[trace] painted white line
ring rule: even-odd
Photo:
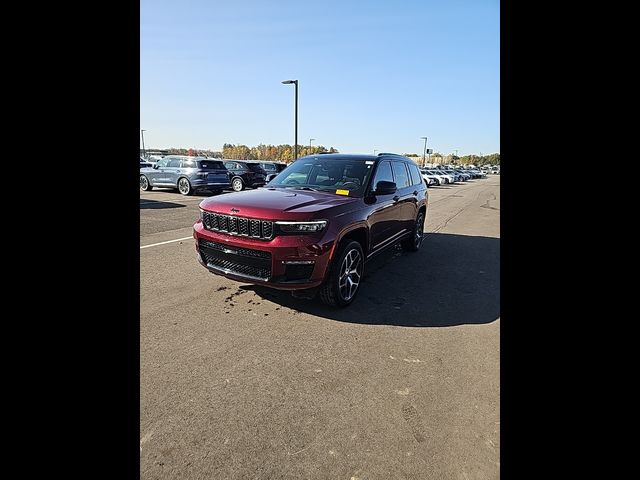
[[[194,237],[190,236],[178,239],[166,241],[148,245],[142,246],[140,246],[140,249],[142,249],[160,245],[177,242],[180,241],[191,239]]]

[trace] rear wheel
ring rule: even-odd
[[[149,191],[153,188],[152,187],[148,179],[145,175],[140,175],[140,189],[144,191]]]
[[[244,186],[242,179],[237,177],[238,178],[234,178],[232,182],[232,189],[237,192],[243,190]]]
[[[364,257],[362,248],[359,242],[351,240],[346,240],[340,247],[334,260],[331,264],[329,273],[326,280],[320,288],[319,292],[321,300],[327,305],[343,307],[349,305],[354,299],[358,291],[364,272]]]
[[[190,183],[188,179],[183,177],[179,179],[178,184],[178,189],[181,194],[186,196],[191,194],[192,192],[192,188]]]
[[[420,247],[423,239],[424,233],[424,213],[420,211],[416,220],[413,231],[411,237],[406,239],[401,242],[402,248],[406,251],[417,251]]]

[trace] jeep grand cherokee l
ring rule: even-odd
[[[238,281],[293,291],[308,297],[319,293],[322,301],[333,306],[349,305],[357,294],[364,272],[365,262],[374,255],[398,242],[408,251],[417,251],[421,245],[428,203],[427,187],[416,164],[404,156],[393,154],[363,155],[321,154],[303,157],[291,164],[264,188],[218,197],[207,198],[200,203],[200,219],[195,223],[193,232],[198,261],[211,272]]]

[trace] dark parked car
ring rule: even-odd
[[[154,187],[166,187],[177,188],[182,195],[189,195],[199,189],[207,189],[219,193],[222,189],[231,187],[229,173],[221,161],[202,157],[180,156],[166,156],[151,166],[140,169],[140,188],[144,191],[150,190]]]
[[[152,163],[147,161],[141,157],[140,158],[140,169],[144,168],[145,167],[150,167],[154,164]]]
[[[428,200],[427,187],[416,164],[404,156],[394,154],[364,155],[325,154],[302,157],[290,165],[265,188],[205,199],[200,204],[200,219],[195,223],[193,234],[199,262],[211,272],[234,280],[297,292],[296,296],[313,297],[318,291],[325,304],[344,307],[353,301],[361,283],[366,259],[400,242],[407,251],[417,251],[422,243]]]
[[[253,162],[233,160],[223,160],[225,166],[230,173],[231,183],[231,188],[235,191],[239,191],[243,190],[247,187],[257,188],[266,184],[266,172],[258,162]]]
[[[260,164],[266,173],[266,180],[267,184],[271,180],[287,167],[287,164],[278,162],[260,162]]]

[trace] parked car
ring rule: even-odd
[[[472,175],[461,169],[457,169],[454,171],[463,177],[463,181],[467,181],[471,179],[472,179]]]
[[[430,186],[434,186],[436,185],[437,179],[434,177],[427,176],[426,174],[422,174],[422,176],[428,187]]]
[[[439,181],[441,185],[444,185],[450,183],[450,179],[451,177],[442,173],[438,170],[436,169],[432,169],[434,170],[426,170],[426,173],[430,175],[435,176]]]
[[[152,163],[147,161],[141,157],[140,158],[140,169],[147,167],[151,167],[152,165]]]
[[[261,167],[265,170],[266,174],[265,180],[267,184],[271,180],[287,167],[287,163],[275,162],[259,162]]]
[[[140,189],[147,192],[154,187],[164,187],[177,188],[182,195],[189,195],[198,189],[208,189],[218,193],[223,189],[231,187],[230,177],[228,172],[221,161],[208,159],[203,157],[177,156],[166,156],[151,166],[140,169]]]
[[[439,178],[436,176],[426,173],[426,170],[420,170],[424,180],[427,181],[428,186],[437,186],[441,185]]]
[[[234,191],[241,191],[247,187],[257,188],[266,184],[266,173],[265,171],[258,162],[252,162],[233,160],[224,160],[224,165],[230,173],[231,179],[231,186]]]
[[[436,169],[435,171],[437,174],[442,176],[446,178],[448,184],[452,184],[456,182],[456,178],[455,174],[453,174],[444,169]]]
[[[199,262],[212,273],[235,280],[295,292],[297,296],[311,298],[318,293],[322,301],[333,306],[346,306],[356,298],[364,273],[365,262],[377,253],[400,242],[406,251],[417,251],[421,246],[428,203],[427,187],[415,163],[406,157],[394,154],[365,155],[323,154],[302,157],[290,165],[265,188],[205,199],[200,204],[200,219],[195,223],[193,234]]]
[[[450,169],[444,169],[446,170],[442,170],[447,174],[453,176],[455,180],[455,182],[463,182],[464,180],[464,176],[454,170]]]

